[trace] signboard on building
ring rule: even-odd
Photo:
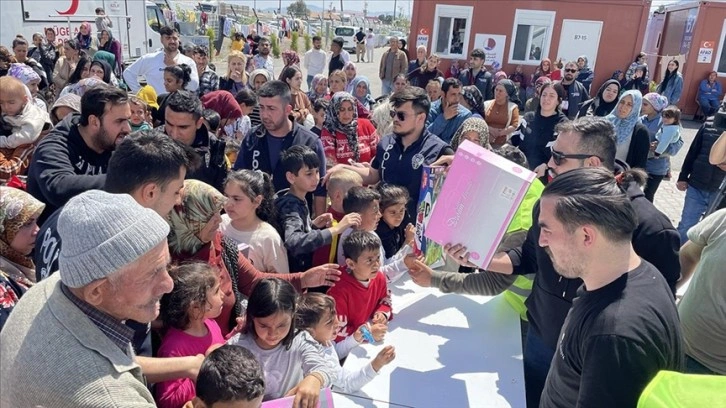
[[[681,43],[680,53],[687,57],[693,42],[695,25],[698,12],[698,8],[694,7],[689,11],[685,26],[684,32]]]
[[[486,34],[477,33],[475,36],[474,48],[480,48],[484,50],[485,54],[485,60],[484,64],[490,66],[496,66],[501,67],[504,61],[504,52],[506,41],[506,35]]]
[[[699,53],[697,59],[697,63],[711,63],[713,58],[714,50],[714,41],[704,41],[700,44]]]

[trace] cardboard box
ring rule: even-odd
[[[441,191],[444,181],[446,168],[441,166],[434,167],[428,166],[424,166],[422,173],[421,187],[419,197],[419,201],[417,206],[416,227],[414,242],[415,246],[415,253],[419,255],[423,254],[425,259],[425,263],[431,267],[436,268],[442,266],[445,260],[445,255],[442,246],[437,244],[431,240],[426,238],[425,233],[432,211],[433,206]]]
[[[438,244],[462,244],[468,248],[471,262],[483,269],[488,266],[511,221],[530,185],[536,177],[534,173],[472,142],[466,141],[458,147],[451,167],[426,225],[425,236]]]

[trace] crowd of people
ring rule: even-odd
[[[296,406],[315,407],[322,388],[355,393],[396,357],[395,345],[386,346],[364,367],[342,367],[341,361],[361,343],[384,341],[395,310],[389,288],[408,275],[416,284],[449,292],[504,296],[521,316],[527,406],[634,406],[646,385],[662,370],[726,375],[726,308],[721,267],[726,259],[726,209],[701,219],[726,176],[726,112],[720,112],[722,91],[714,72],[699,84],[699,105],[708,119],[690,147],[676,186],[687,193],[678,228],[652,203],[660,183],[670,177],[670,158],[683,147],[679,101],[685,85],[676,60],[669,61],[665,78],[651,89],[644,54],[604,83],[596,84],[586,56],[570,61],[543,59],[533,75],[489,71],[481,48],[443,74],[438,56],[420,45],[409,62],[405,41],[392,36],[379,64],[380,93],[358,70],[339,37],[332,40],[329,54],[316,35],[304,56],[285,49],[281,64],[272,57],[270,40],[253,32],[227,55],[226,72],[216,72],[206,46],[182,47],[177,30],[161,27],[162,48],[124,67],[119,44],[100,8],[96,32],[85,22],[74,39],[58,42],[51,31],[15,39],[10,50],[0,45],[1,130],[0,146],[0,406],[109,406],[212,407],[219,403],[258,406],[263,401],[294,395]],[[433,270],[415,255],[414,228],[424,166],[452,164],[455,151],[466,139],[538,174],[487,270],[477,270],[463,245],[447,244],[448,270]],[[692,283],[677,307],[674,294],[690,277]]]

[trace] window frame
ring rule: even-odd
[[[436,53],[440,58],[453,59],[464,59],[468,58],[469,47],[471,38],[474,6],[466,6],[442,4],[436,4],[434,15],[433,27],[431,41],[431,53]],[[436,52],[438,38],[439,34],[439,19],[442,17],[447,17],[452,19],[452,25],[451,30],[453,30],[453,21],[457,18],[465,18],[467,24],[464,37],[462,43],[462,54],[455,54],[440,52]],[[451,48],[451,31],[448,39],[449,43],[447,48]]]
[[[513,23],[511,39],[509,49],[508,64],[519,64],[529,66],[538,66],[543,58],[547,58],[551,45],[556,16],[556,11],[547,10],[516,9]],[[541,23],[545,23],[548,27],[543,46],[541,52],[539,60],[522,60],[514,59],[514,50],[516,42],[517,28],[518,25],[545,25]],[[528,40],[528,48],[531,48],[531,40]]]
[[[719,38],[719,42],[715,46],[717,47],[715,55],[715,58],[713,62],[713,71],[717,71],[717,77],[721,78],[726,77],[726,72],[721,72],[718,70],[719,66],[719,61],[720,63],[722,57],[726,58],[726,53],[721,54],[724,50],[724,46],[726,43],[726,19],[724,19],[721,33]]]

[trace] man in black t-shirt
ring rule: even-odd
[[[580,278],[585,283],[580,288],[563,326],[541,398],[540,407],[572,407],[576,406],[635,407],[644,388],[660,370],[682,371],[684,361],[684,352],[677,310],[669,287],[662,275],[655,267],[637,256],[630,239],[638,224],[636,212],[610,171],[600,168],[579,168],[558,177],[544,190],[541,198],[538,224],[541,230],[539,244],[548,254],[558,274],[568,279]]]
[[[357,62],[365,62],[365,43],[366,35],[363,31],[363,27],[360,27],[359,31],[355,34],[356,44],[356,50]]]

